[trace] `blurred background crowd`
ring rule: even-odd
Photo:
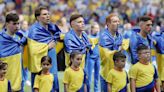
[[[63,28],[63,32],[67,32],[69,27],[68,23],[71,13],[76,11],[84,15],[86,25],[87,24],[89,24],[94,21],[94,22],[98,22],[102,29],[105,25],[105,19],[108,14],[112,12],[118,13],[121,19],[121,23],[120,28],[128,28],[135,27],[137,23],[137,19],[138,17],[143,15],[147,15],[151,16],[154,22],[154,30],[158,30],[160,29],[164,30],[163,25],[164,27],[164,0],[0,0],[0,28],[2,28],[4,24],[5,19],[5,15],[9,12],[16,12],[20,13],[21,21],[25,20],[30,25],[35,21],[34,14],[33,16],[35,8],[39,6],[40,5],[44,5],[48,7],[50,11],[51,15],[51,19],[53,23],[56,23]]]

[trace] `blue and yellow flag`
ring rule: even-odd
[[[41,58],[46,55],[50,56],[52,60],[52,67],[51,70],[51,71],[56,72],[57,72],[57,66],[56,53],[55,48],[53,49],[48,49],[48,43],[50,43],[53,39],[56,43],[60,38],[60,32],[61,32],[59,28],[55,25],[51,23],[49,24],[48,25],[48,29],[44,29],[46,28],[42,26],[39,22],[35,22],[31,27],[29,30],[29,36],[28,34],[29,39],[28,40],[28,44],[27,48],[29,59],[28,63],[28,67],[30,71],[36,73],[34,72],[39,72],[41,69]],[[54,70],[52,70],[52,69],[56,69]],[[56,45],[59,46],[61,45]],[[60,49],[62,48],[61,46]],[[58,48],[57,46],[56,48]]]
[[[99,42],[100,60],[101,58],[101,67],[102,67],[100,71],[100,75],[105,79],[107,78],[107,75],[110,70],[114,67],[114,63],[113,58],[114,53],[120,50],[127,50],[129,46],[129,39],[123,39],[122,35],[117,32],[116,31],[116,35],[114,38],[108,29],[106,29],[100,33]]]
[[[64,40],[64,44],[65,48],[64,46],[65,50],[65,63],[68,68],[70,61],[70,56],[69,54],[73,51],[78,51],[82,53],[83,54],[83,58],[82,62],[80,66],[83,68],[84,68],[85,64],[85,57],[88,49],[89,50],[91,47],[91,45],[88,38],[86,33],[83,32],[81,37],[78,37],[75,32],[74,30],[71,30],[67,33],[66,34]]]
[[[130,38],[130,50],[132,61],[131,63],[133,64],[137,63],[139,59],[138,60],[137,47],[142,44],[143,44],[147,46],[151,49],[151,55],[154,56],[155,55],[155,51],[154,47],[155,49],[154,44],[156,43],[154,39],[148,34],[146,38],[144,38],[136,32],[133,32],[131,37]]]
[[[19,39],[19,36],[15,34],[14,37],[9,36],[6,32],[6,29],[3,29],[0,33],[0,60],[7,63],[8,65],[6,77],[9,81],[10,79],[12,90],[15,91],[19,91],[21,88],[22,77],[21,60],[22,60],[21,53],[22,50],[21,49],[22,41],[21,43],[22,39]]]
[[[158,34],[158,32],[152,37],[155,39],[156,43],[155,45],[157,53],[156,55],[157,57],[157,63],[158,69],[159,77],[161,81],[164,81],[164,43],[163,45],[164,41],[164,33],[163,32],[159,32]]]

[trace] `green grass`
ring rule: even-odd
[[[59,82],[60,92],[64,92],[64,87],[63,80],[64,74],[63,76],[64,72],[58,72],[58,76]]]
[[[60,92],[64,92],[64,86],[62,82],[63,78],[63,73],[65,72],[58,72],[58,73],[59,82]],[[31,86],[29,86],[25,85],[24,91],[27,92],[31,92]],[[30,78],[28,79],[31,80]],[[30,74],[28,75],[30,76]]]

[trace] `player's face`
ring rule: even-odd
[[[91,30],[93,35],[99,32],[100,30],[100,28],[98,24],[97,24],[93,26]]]
[[[38,15],[38,19],[43,25],[47,25],[50,21],[50,15],[48,10],[44,9],[43,11],[42,9],[39,17]]]
[[[79,67],[82,61],[82,55],[80,54],[76,55],[72,60],[72,65],[76,66],[74,67]]]
[[[118,67],[122,69],[126,66],[125,65],[126,59],[124,58],[120,58],[122,59],[117,60],[117,67]]]
[[[78,18],[73,21],[72,22],[71,24],[73,25],[71,25],[74,30],[80,31],[84,31],[85,30],[85,26],[84,19],[81,17]]]
[[[22,25],[21,26],[23,30],[24,28],[25,32],[28,28],[28,22],[27,21],[23,21]]]
[[[146,49],[148,50],[143,50],[139,52],[138,56],[140,57],[138,58],[144,61],[148,61],[146,62],[151,61],[151,54],[150,49]]]
[[[144,25],[141,25],[142,30],[147,34],[149,34],[151,31],[152,25],[152,21],[150,20],[147,21],[142,24]]]
[[[111,16],[111,21],[108,21],[107,25],[109,26],[112,31],[117,31],[118,29],[118,27],[120,23],[119,17],[117,16],[113,16],[112,18]]]
[[[51,68],[51,64],[47,61],[44,61],[44,63],[43,61],[41,65],[43,70],[49,70]]]
[[[19,21],[14,21],[16,22],[11,21],[7,23],[6,22],[7,28],[10,32],[14,34],[15,33],[19,30],[17,29],[20,29],[20,25]]]

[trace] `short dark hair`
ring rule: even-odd
[[[39,15],[40,16],[42,10],[48,10],[48,8],[44,6],[40,6],[36,8],[35,11],[35,17],[36,19]]]
[[[19,20],[19,17],[17,13],[10,13],[6,15],[6,22],[10,22],[11,21],[15,22]]]
[[[41,59],[41,63],[44,63],[42,62],[47,61],[51,64],[52,64],[52,61],[50,57],[48,56],[43,56]]]
[[[71,15],[70,20],[70,24],[71,26],[71,22],[74,20],[75,20],[80,17],[84,17],[82,15],[78,13],[75,13]]]
[[[120,59],[121,58],[126,58],[126,54],[125,56],[121,51],[114,53],[113,60],[116,61]]]
[[[141,21],[145,22],[149,20],[152,20],[152,18],[146,15],[144,16],[142,16],[138,18],[138,22],[142,22]]]
[[[137,53],[141,52],[140,51],[149,49],[149,47],[143,44],[142,44],[138,46],[137,49]]]

